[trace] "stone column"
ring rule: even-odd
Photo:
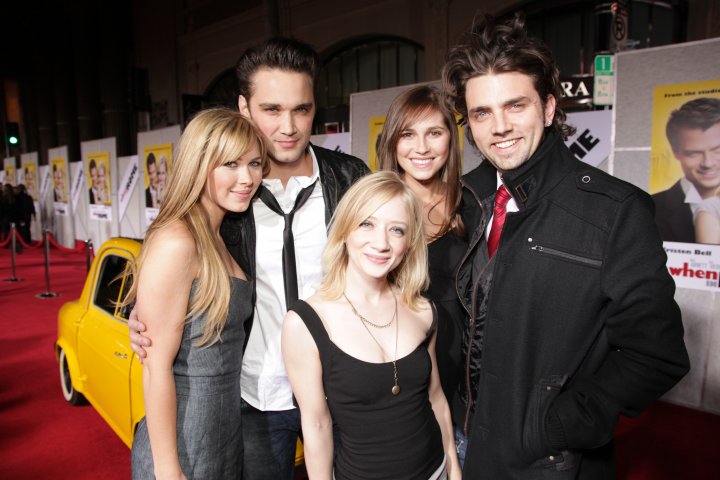
[[[425,80],[430,81],[439,79],[441,69],[444,63],[445,56],[448,49],[448,23],[449,5],[452,0],[426,0],[422,3],[423,13],[423,22],[425,54]]]

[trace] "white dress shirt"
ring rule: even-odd
[[[255,257],[257,298],[254,315],[254,321],[243,360],[241,376],[242,398],[260,411],[279,411],[293,409],[292,392],[282,358],[280,345],[282,321],[287,311],[284,288],[282,262],[284,218],[271,210],[261,200],[256,199],[253,204],[256,234]],[[325,219],[325,205],[321,184],[318,180],[309,199],[294,215],[292,227],[298,276],[298,293],[300,299],[306,299],[315,292],[322,278],[321,257],[327,238]],[[280,179],[264,179],[263,184],[274,195],[283,211],[287,213],[291,211],[301,190],[319,178],[319,169],[314,152],[309,148],[313,161],[313,176],[292,176],[284,190]]]
[[[703,200],[703,199],[698,192],[695,187],[685,176],[680,179],[680,184],[685,195],[684,202],[690,206],[694,218],[697,213],[699,205]]]

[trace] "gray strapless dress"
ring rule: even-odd
[[[205,322],[205,315],[201,315],[185,325],[180,348],[173,364],[177,401],[177,445],[181,469],[188,479],[240,479],[242,474],[242,438],[240,408],[241,402],[240,376],[245,335],[244,324],[252,314],[252,283],[232,277],[231,282],[231,299],[227,321],[222,334],[222,341],[205,348],[198,348],[195,344],[202,334]],[[132,479],[154,479],[152,451],[144,417],[139,425],[134,438],[131,455]]]

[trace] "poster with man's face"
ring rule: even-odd
[[[700,212],[716,212],[720,223],[720,134],[720,80],[713,80],[655,87],[654,100],[649,193],[653,194],[656,210],[656,222],[664,241],[692,243],[720,243],[720,237],[715,242],[705,236],[705,229],[698,226],[697,218],[704,217]]]
[[[16,186],[16,171],[14,166],[12,165],[6,165],[5,168],[6,175],[5,178],[5,183],[12,185],[13,187]]]
[[[112,212],[110,162],[110,156],[109,152],[95,152],[87,155],[85,166],[87,173],[87,180],[89,207],[89,215],[91,220],[111,221],[112,217]]]
[[[109,165],[109,154],[102,152],[88,155],[86,164],[88,193],[89,197],[89,203],[92,205],[111,205]]]
[[[169,174],[172,167],[172,144],[163,144],[144,147],[145,187],[146,220],[148,225],[154,220],[166,195],[167,183]]]
[[[35,162],[27,162],[23,164],[24,178],[24,183],[28,193],[35,202],[39,199],[38,191],[37,167]]]
[[[67,188],[66,162],[64,158],[56,158],[51,160],[51,173],[53,189],[53,201],[56,203],[67,204],[68,199]]]

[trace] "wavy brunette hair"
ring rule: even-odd
[[[551,124],[546,130],[555,130],[565,139],[574,134],[575,128],[566,124],[566,115],[558,105],[563,94],[561,86],[559,70],[549,48],[541,40],[529,36],[525,26],[524,15],[517,13],[505,23],[497,23],[493,16],[486,14],[476,17],[470,30],[455,47],[450,50],[441,74],[444,92],[455,109],[462,116],[461,123],[467,124],[468,115],[465,93],[467,81],[474,77],[484,75],[517,72],[530,76],[544,108],[549,95],[553,95],[556,100],[555,114]],[[478,149],[471,132],[468,128],[465,135],[473,147]]]
[[[399,164],[397,156],[397,146],[404,130],[408,129],[412,124],[436,112],[441,114],[445,126],[448,130],[450,140],[447,161],[439,172],[439,180],[444,184],[446,196],[449,207],[449,212],[443,212],[443,223],[434,238],[442,237],[447,231],[451,230],[461,235],[463,231],[463,224],[460,215],[461,191],[459,182],[462,170],[457,124],[453,112],[447,104],[441,92],[433,86],[424,85],[411,88],[396,97],[390,106],[379,140],[377,151],[381,170],[395,171],[404,177],[405,172]]]

